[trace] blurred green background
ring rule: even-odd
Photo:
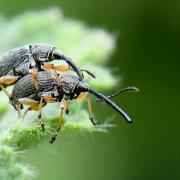
[[[81,20],[90,26],[95,27],[102,27],[118,36],[116,51],[107,65],[116,70],[115,75],[119,74],[123,77],[123,81],[119,87],[124,87],[130,85],[134,85],[140,88],[141,92],[134,94],[126,94],[118,98],[117,102],[128,111],[134,119],[134,123],[130,125],[116,116],[113,121],[118,127],[110,129],[109,134],[99,133],[95,133],[92,135],[78,135],[74,134],[57,140],[55,144],[51,145],[47,142],[27,151],[28,156],[24,158],[24,162],[28,162],[38,168],[39,174],[36,179],[42,179],[87,180],[94,179],[103,180],[118,179],[129,180],[144,179],[148,180],[171,179],[180,179],[180,173],[179,169],[180,165],[180,132],[179,134],[180,124],[179,118],[180,98],[179,94],[180,86],[179,76],[180,58],[180,1],[146,0],[128,0],[124,1],[120,0],[67,0],[55,1],[51,0],[37,1],[33,0],[27,1],[13,0],[15,1],[5,0],[7,1],[0,1],[0,12],[3,16],[12,17],[25,11],[42,9],[55,6],[61,8],[65,16]],[[105,106],[98,106],[95,111],[97,118],[102,121],[108,118],[114,111]],[[93,106],[97,107],[96,102]]]

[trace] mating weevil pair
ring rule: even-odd
[[[127,113],[111,100],[111,98],[118,95],[123,92],[130,91],[137,91],[138,89],[133,87],[127,88],[120,91],[115,94],[110,96],[106,96],[99,92],[89,87],[83,80],[84,77],[82,71],[84,71],[94,77],[93,74],[86,70],[82,70],[76,66],[70,58],[68,58],[63,54],[56,50],[53,46],[47,45],[35,45],[33,46],[25,46],[21,48],[14,49],[5,55],[0,58],[0,86],[3,91],[9,96],[11,104],[14,106],[20,117],[20,109],[22,109],[24,105],[27,105],[28,107],[24,114],[24,115],[30,110],[34,110],[38,111],[38,118],[40,122],[43,130],[44,128],[44,122],[42,118],[42,107],[51,102],[61,102],[61,111],[56,132],[51,139],[51,144],[56,140],[57,135],[60,130],[62,125],[63,113],[66,108],[67,111],[67,101],[80,98],[83,93],[89,93],[94,95],[100,100],[105,102],[123,116],[128,122],[132,122],[131,118],[129,117]],[[56,71],[60,70],[64,71],[69,69],[68,67],[60,66],[54,66],[51,64],[44,64],[55,59],[62,59],[66,61],[72,70],[73,70],[77,73],[78,77],[73,75],[59,75]],[[89,117],[92,123],[95,125],[93,118],[93,115],[90,100],[88,96],[88,101]],[[11,96],[4,87],[14,83],[16,83]],[[55,71],[52,71],[44,71],[51,69]]]

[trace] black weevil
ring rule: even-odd
[[[20,109],[25,105],[29,106],[25,113],[29,110],[34,110],[38,111],[38,119],[40,120],[42,128],[44,129],[44,123],[41,118],[41,114],[42,108],[46,103],[51,102],[61,102],[61,111],[59,119],[57,131],[52,138],[50,142],[53,143],[55,140],[57,135],[61,128],[63,111],[66,109],[67,105],[66,106],[67,100],[71,100],[79,98],[83,93],[89,93],[95,95],[99,99],[106,103],[119,113],[131,124],[132,120],[126,112],[119,106],[110,99],[117,95],[123,91],[121,91],[111,96],[106,96],[99,92],[93,89],[81,79],[79,77],[72,75],[58,75],[58,78],[61,83],[59,85],[56,79],[53,72],[39,71],[37,75],[36,79],[40,86],[38,91],[33,85],[32,79],[30,75],[28,75],[22,78],[15,84],[10,101],[11,103],[20,114]],[[93,119],[93,115],[90,100],[88,95],[88,100],[89,118],[95,126]],[[133,87],[122,90],[125,91],[131,91],[129,90],[135,91],[139,89]]]

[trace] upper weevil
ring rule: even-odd
[[[83,75],[82,71],[75,64],[71,59],[63,53],[58,50],[54,46],[47,44],[36,44],[32,45],[27,45],[20,47],[14,49],[6,53],[0,57],[0,89],[1,89],[9,96],[8,92],[3,88],[14,83],[19,79],[24,76],[30,73],[33,79],[34,84],[38,89],[37,85],[38,85],[35,79],[36,75],[37,75],[37,71],[46,70],[52,69],[62,71],[67,71],[70,69],[74,70],[76,72],[80,79],[83,79]],[[63,60],[69,65],[67,66],[54,66],[53,64],[47,63],[51,61],[56,60]]]
[[[45,71],[40,71],[42,72],[38,72],[37,80],[41,88],[40,88],[38,92],[32,84],[31,76],[28,75],[20,79],[15,85],[12,93],[11,100],[11,104],[13,105],[20,115],[20,108],[23,108],[23,105],[27,105],[29,106],[25,113],[26,114],[28,110],[34,110],[39,111],[38,116],[41,123],[43,130],[44,128],[44,124],[41,118],[41,114],[42,108],[46,103],[51,102],[61,102],[61,111],[59,119],[58,126],[57,130],[54,136],[52,137],[51,142],[52,144],[55,139],[59,130],[60,130],[62,123],[62,118],[63,112],[66,108],[66,112],[68,112],[67,100],[71,100],[75,99],[80,98],[85,94],[83,93],[89,93],[95,95],[99,99],[105,102],[124,117],[129,123],[133,121],[131,119],[128,115],[124,110],[110,99],[122,92],[129,91],[137,91],[137,88],[131,87],[124,89],[111,96],[106,96],[99,92],[91,88],[91,87],[78,77],[73,75],[58,75],[59,82],[61,82],[59,86],[53,73]],[[90,97],[88,95],[88,102],[89,118],[95,126],[95,122],[93,120],[93,114],[92,110]]]

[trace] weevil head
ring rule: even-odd
[[[68,99],[73,99],[77,97],[82,92],[87,92],[88,90],[88,86],[84,81],[80,80],[77,76],[69,75],[61,75],[59,76],[60,84],[60,92]]]
[[[40,62],[48,62],[53,60],[54,59],[53,52],[54,52],[56,48],[52,45],[46,44],[39,44],[37,45],[31,45],[30,48],[32,54],[34,59],[35,59],[35,61],[39,63]]]

